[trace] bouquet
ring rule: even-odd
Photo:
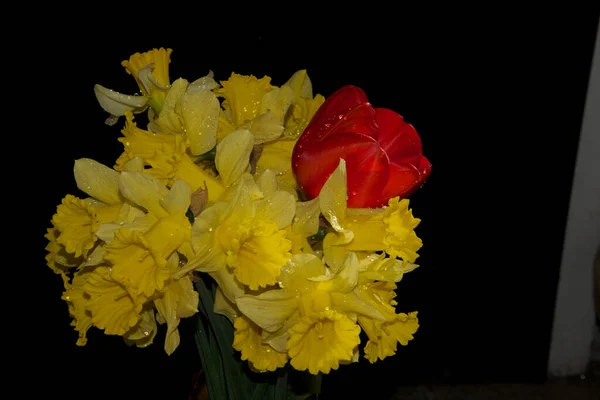
[[[86,158],[75,160],[74,175],[79,194],[67,194],[58,206],[47,231],[47,265],[63,279],[63,295],[81,346],[87,344],[86,332],[93,327],[109,335],[121,335],[127,344],[142,347],[152,344],[158,329],[167,329],[163,349],[171,355],[180,343],[178,328],[181,318],[197,318],[195,337],[211,399],[305,398],[319,391],[320,376],[345,364],[357,362],[361,355],[372,363],[395,354],[399,345],[407,345],[419,327],[417,313],[398,311],[394,291],[405,273],[414,270],[422,242],[414,231],[421,220],[413,217],[407,197],[426,181],[432,166],[422,154],[421,140],[415,128],[392,110],[373,107],[360,87],[344,86],[327,98],[314,93],[306,70],[297,71],[282,86],[274,86],[268,76],[260,78],[232,73],[227,80],[217,82],[212,72],[193,81],[169,78],[170,49],[162,48],[135,54],[121,64],[137,83],[141,93],[129,96],[96,84],[94,91],[99,104],[108,114],[107,125],[121,124],[123,151],[112,167]]]

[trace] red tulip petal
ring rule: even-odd
[[[390,164],[389,172],[389,178],[383,190],[381,198],[382,203],[386,204],[389,199],[396,196],[400,196],[401,198],[405,198],[420,186],[422,182],[421,179],[421,175],[418,169],[411,164]]]
[[[431,164],[427,158],[423,156],[421,156],[421,158],[418,164],[418,168],[421,174],[421,183],[423,183],[426,181],[430,174],[432,169],[432,165]]]
[[[376,121],[379,128],[378,136],[378,140],[381,146],[388,155],[390,162],[399,164],[404,163],[409,163],[417,166],[422,154],[422,147],[421,140],[416,130],[411,124],[407,124],[401,115],[391,110],[383,108],[376,108],[375,113]]]
[[[328,135],[331,129],[335,127],[335,132],[345,131],[375,135],[378,130],[374,121],[374,111],[369,103],[365,93],[358,87],[348,85],[341,88],[328,97],[315,114],[299,139],[294,149],[292,159],[295,161],[292,163],[293,171],[296,172],[299,153],[307,147],[315,145],[321,140]]]
[[[370,136],[351,133],[340,134],[328,137],[321,142],[319,146],[313,146],[301,152],[299,156],[296,178],[300,187],[309,199],[317,197],[323,185],[339,164],[339,158],[346,160],[348,195],[348,206],[353,208],[368,207],[375,207],[380,199],[382,190],[389,177],[389,160],[377,142]]]
[[[321,140],[330,135],[341,133],[354,133],[367,135],[376,139],[377,137],[378,128],[375,119],[375,111],[370,103],[364,103],[352,109],[331,124],[330,128],[319,135],[317,140]]]

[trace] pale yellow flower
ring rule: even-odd
[[[284,366],[289,358],[286,352],[281,352],[277,351],[271,346],[262,342],[261,328],[244,316],[236,317],[234,324],[235,332],[233,344],[233,348],[241,352],[241,360],[248,360],[253,369],[259,372],[273,371]]]
[[[143,95],[149,97],[148,103],[158,115],[161,110],[166,96],[166,92],[170,84],[169,73],[170,54],[172,53],[172,49],[158,48],[160,49],[153,49],[147,52],[134,54],[120,64],[125,67],[126,71],[134,77]]]
[[[421,220],[414,218],[411,211],[408,207],[409,199],[400,200],[396,197],[389,200],[388,206],[374,209],[347,209],[347,194],[345,161],[340,158],[340,164],[328,179],[322,189],[318,197],[323,215],[330,223],[334,230],[327,235],[323,242],[326,262],[335,269],[342,263],[348,252],[366,252],[384,251],[393,258],[398,257],[407,262],[414,263],[418,256],[417,252],[422,246],[422,241],[417,236],[414,230]]]
[[[303,253],[294,255],[282,270],[279,279],[280,289],[272,289],[257,295],[246,294],[238,297],[236,303],[241,312],[263,330],[263,343],[268,344],[276,350],[288,352],[293,367],[300,370],[308,370],[311,374],[329,373],[331,369],[337,369],[340,363],[354,361],[359,340],[360,327],[355,322],[358,315],[363,315],[380,320],[384,320],[383,316],[369,304],[359,298],[354,291],[357,285],[359,263],[356,255],[350,253],[345,263],[336,273],[332,273],[316,255]]]
[[[105,334],[122,336],[138,323],[141,317],[142,308],[148,299],[143,296],[132,297],[123,285],[111,278],[111,272],[110,267],[100,266],[93,270],[87,278],[84,287],[84,291],[89,297],[85,306],[92,316],[92,324],[100,329],[104,329]]]
[[[186,215],[191,199],[191,189],[185,181],[177,181],[169,191],[153,176],[138,172],[122,172],[120,180],[121,192],[126,199],[143,208],[156,218],[156,222],[145,232],[136,232],[124,227],[114,234],[114,240],[105,246],[106,254],[103,258],[112,264],[110,277],[125,287],[132,297],[143,296],[149,298],[163,291],[165,284],[169,279],[171,274],[166,261],[177,250],[191,256],[191,225]]]
[[[209,272],[228,270],[234,275],[237,281],[253,290],[275,284],[281,268],[290,258],[291,243],[286,237],[286,227],[290,225],[295,211],[295,203],[293,197],[284,191],[267,198],[252,199],[251,193],[260,193],[252,177],[247,173],[248,179],[239,179],[233,190],[233,197],[230,201],[217,203],[207,208],[197,217],[193,227],[192,240],[196,256],[186,268],[195,268],[200,271]],[[231,295],[226,295],[232,300]]]

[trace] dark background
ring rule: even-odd
[[[45,107],[28,121],[39,125],[35,148],[40,165],[48,169],[41,196],[36,201],[35,247],[29,268],[35,270],[35,329],[29,329],[27,361],[33,389],[63,398],[186,398],[199,362],[187,320],[181,321],[181,347],[169,358],[162,350],[164,331],[148,349],[129,348],[119,339],[91,329],[87,346],[79,349],[61,293],[61,279],[44,266],[44,232],[63,195],[77,192],[71,169],[76,158],[89,157],[111,166],[123,149],[118,141],[121,125],[109,127],[92,91],[95,82],[123,93],[136,93],[137,85],[119,64],[131,54],[157,47],[172,47],[170,77],[194,80],[213,70],[217,80],[226,80],[231,72],[271,76],[273,84],[282,85],[297,69],[307,69],[315,92],[327,96],[346,83],[364,88],[372,104],[397,110],[420,131],[425,155],[433,162],[433,173],[425,186],[410,198],[414,214],[423,220],[417,231],[425,243],[418,261],[421,267],[405,277],[398,287],[398,311],[419,311],[421,326],[414,340],[392,357],[371,366],[364,362],[332,372],[324,381],[324,397],[331,393],[350,394],[368,387],[371,398],[386,398],[397,385],[440,383],[536,382],[545,380],[555,297],[570,190],[598,16],[598,8],[568,10],[560,8],[526,11],[521,9],[447,10],[418,14],[374,5],[369,14],[355,9],[350,16],[327,17],[316,11],[297,20],[287,11],[231,20],[226,12],[156,12],[155,19],[119,16],[120,10],[100,10],[43,24],[35,46],[28,54],[31,69],[40,68],[56,85],[44,94]],[[89,17],[95,14],[107,18],[100,22]]]

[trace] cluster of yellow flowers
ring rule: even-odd
[[[165,351],[170,354],[179,346],[178,323],[197,312],[199,299],[193,284],[195,272],[209,274],[218,284],[214,311],[230,318],[235,330],[233,346],[256,371],[273,371],[289,362],[294,369],[325,374],[342,364],[358,360],[361,328],[368,337],[363,353],[371,363],[396,353],[398,343],[406,345],[418,328],[417,312],[396,313],[395,290],[404,273],[412,271],[422,243],[414,231],[420,220],[413,217],[407,199],[392,198],[386,207],[375,209],[347,209],[346,167],[342,159],[317,198],[305,202],[299,195],[291,166],[291,154],[297,139],[325,99],[320,95],[313,96],[311,82],[304,70],[297,72],[282,87],[273,86],[269,77],[244,76],[233,73],[228,80],[217,83],[211,73],[191,83],[181,78],[170,83],[168,69],[171,51],[162,48],[132,55],[123,65],[139,84],[141,95],[127,96],[98,85],[94,88],[100,105],[112,115],[107,122],[115,124],[120,116],[126,117],[120,140],[125,149],[112,168],[90,159],[77,159],[73,170],[78,188],[89,197],[66,196],[58,206],[47,234],[47,265],[63,278],[65,288],[62,298],[67,302],[80,345],[85,345],[87,330],[94,326],[111,335],[121,335],[127,343],[142,347],[151,344],[159,324],[167,324]],[[147,131],[138,127],[133,116],[148,111]],[[329,230],[323,240],[313,240],[323,225]],[[206,155],[214,151],[214,162]]]

